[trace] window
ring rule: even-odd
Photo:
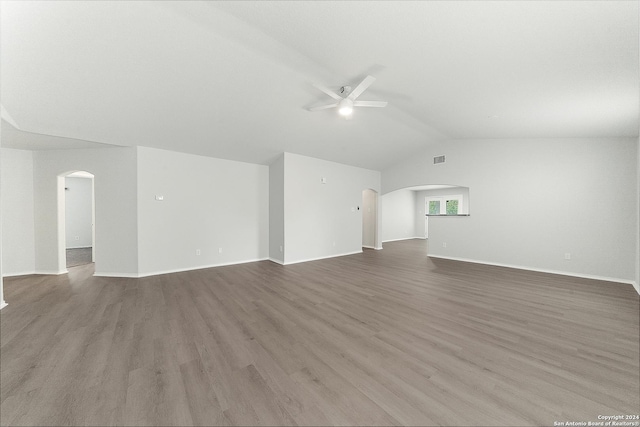
[[[432,200],[428,201],[428,211],[429,215],[439,215],[440,213],[440,201],[438,200]]]
[[[426,202],[428,215],[461,215],[463,211],[462,195],[453,195],[450,196],[426,197]]]
[[[458,213],[458,208],[459,202],[456,198],[452,200],[446,200],[446,215],[457,215]]]

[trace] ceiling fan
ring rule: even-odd
[[[340,89],[340,94],[338,94],[328,88],[314,84],[315,87],[323,92],[332,98],[337,101],[335,103],[309,108],[309,111],[317,111],[332,108],[337,108],[339,114],[348,118],[352,113],[354,107],[385,107],[388,103],[385,101],[358,101],[357,99],[376,79],[372,76],[365,77],[352,91],[350,86],[342,86]]]

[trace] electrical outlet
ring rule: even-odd
[[[196,254],[197,256],[201,255],[201,251],[200,249],[196,249]]]
[[[445,242],[442,243],[443,248],[446,248],[447,247],[447,243]]]
[[[223,251],[222,247],[220,247],[219,249],[219,253],[220,255]]]
[[[79,240],[79,236],[75,236],[75,240]]]
[[[571,260],[571,254],[569,253],[565,253],[564,255],[564,259],[567,260]]]
[[[283,246],[281,246],[279,247],[281,254],[283,251]]]

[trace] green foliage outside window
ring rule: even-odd
[[[440,201],[429,201],[429,215],[439,215],[440,213]]]
[[[458,200],[447,200],[446,203],[446,215],[457,215],[458,213]]]

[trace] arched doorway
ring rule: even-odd
[[[59,271],[67,271],[68,268],[95,262],[95,212],[94,175],[86,171],[72,171],[58,175],[58,257]]]
[[[457,185],[439,184],[428,184],[403,188],[386,193],[382,197],[382,207],[384,214],[382,225],[382,242],[411,239],[428,239],[430,234],[430,217],[452,217],[469,216],[469,188]]]
[[[362,193],[362,203],[363,207],[362,218],[362,247],[372,249],[376,249],[377,239],[377,219],[378,214],[377,210],[378,202],[378,194],[375,190],[369,189],[365,189]]]

